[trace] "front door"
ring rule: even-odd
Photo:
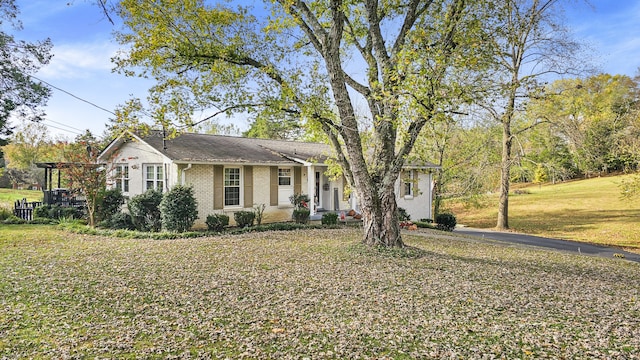
[[[278,168],[278,203],[280,206],[287,205],[291,205],[290,197],[294,194],[293,173],[292,168]]]
[[[322,208],[322,195],[321,197],[322,191],[322,176],[321,172],[317,171],[315,173],[315,187],[314,202],[316,206],[316,209]]]

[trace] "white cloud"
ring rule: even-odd
[[[53,52],[54,56],[51,61],[50,64],[40,70],[39,75],[47,79],[61,79],[84,78],[95,76],[96,71],[109,74],[114,65],[109,60],[117,53],[117,46],[110,43],[78,43],[76,44],[65,44],[53,47]]]

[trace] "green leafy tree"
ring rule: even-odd
[[[276,112],[297,117],[307,128],[323,130],[335,152],[335,158],[361,204],[365,244],[402,247],[395,194],[395,182],[423,127],[438,114],[452,108],[449,100],[462,92],[451,78],[455,68],[472,66],[484,47],[479,18],[485,9],[476,2],[459,0],[391,2],[371,1],[265,1],[264,10],[221,2],[213,4],[198,0],[120,0],[118,11],[124,22],[124,28],[116,37],[127,48],[116,59],[117,68],[127,74],[154,77],[158,84],[150,90],[149,100],[153,119],[167,129],[173,124],[193,125],[190,113],[213,106],[226,113],[251,111],[266,115]],[[419,117],[409,109],[420,107]]]
[[[87,133],[76,138],[74,142],[70,144],[65,151],[65,162],[60,164],[67,180],[69,186],[75,194],[84,196],[86,200],[86,207],[89,226],[94,227],[96,223],[96,215],[106,184],[106,173],[102,167],[97,164],[97,160],[99,143],[88,130]]]
[[[44,113],[38,108],[45,104],[50,94],[50,90],[39,81],[35,81],[30,75],[36,72],[40,68],[48,63],[51,57],[50,51],[52,46],[49,39],[38,42],[31,43],[15,39],[5,28],[8,23],[15,30],[20,30],[22,26],[18,18],[19,12],[14,0],[1,0],[0,6],[0,147],[7,144],[7,136],[11,135],[12,130],[8,123],[9,117],[14,116],[23,121],[40,121]]]
[[[481,97],[477,103],[502,127],[502,145],[500,191],[497,224],[497,229],[508,229],[508,200],[511,178],[511,168],[514,162],[513,147],[514,137],[537,124],[533,123],[514,129],[513,125],[522,114],[529,99],[539,96],[542,90],[541,79],[550,74],[566,74],[581,69],[584,59],[577,56],[581,46],[570,38],[558,15],[563,2],[559,0],[506,0],[494,3],[496,15],[491,23],[494,54],[494,66],[487,75],[484,90],[477,92]]]
[[[578,172],[586,175],[614,170],[635,170],[640,159],[640,154],[637,150],[637,137],[640,132],[638,120],[638,97],[640,90],[637,82],[627,76],[621,75],[598,74],[584,79],[568,79],[558,80],[549,85],[546,91],[547,95],[532,102],[528,110],[529,116],[548,121],[546,139],[556,144],[555,154],[567,150]]]

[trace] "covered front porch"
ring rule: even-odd
[[[328,212],[333,212],[338,214],[345,213],[352,209],[357,211],[357,206],[355,198],[346,194],[346,180],[343,176],[333,179],[326,175],[328,167],[326,165],[312,164],[306,163],[306,190],[304,182],[301,187],[302,193],[308,194],[310,199],[309,210],[310,208],[310,220],[317,220],[321,219],[322,214]]]

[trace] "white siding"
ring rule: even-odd
[[[411,220],[432,219],[432,212],[431,208],[432,200],[432,173],[413,170],[414,172],[418,172],[418,193],[411,196],[401,196],[401,187],[404,186],[401,178],[396,182],[397,206],[404,208],[411,217]]]
[[[108,179],[115,175],[114,164],[127,164],[129,167],[129,192],[124,195],[131,197],[143,193],[144,191],[145,178],[143,173],[145,164],[163,164],[165,171],[165,188],[175,185],[176,173],[176,166],[172,164],[166,157],[158,153],[150,147],[139,142],[127,142],[121,146],[117,153],[109,162],[107,166],[107,183],[108,187],[113,186],[113,182]]]

